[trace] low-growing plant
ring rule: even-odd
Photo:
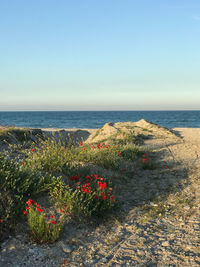
[[[123,158],[128,160],[131,161],[135,160],[135,159],[138,155],[142,154],[142,150],[137,146],[136,146],[133,144],[128,144],[130,145],[123,146],[121,149],[121,155]]]
[[[143,169],[147,169],[152,170],[156,168],[156,165],[152,160],[147,153],[146,153],[142,155],[141,164],[141,165]]]
[[[59,219],[55,219],[53,215],[47,215],[44,211],[40,206],[40,205],[35,202],[31,199],[27,200],[27,205],[25,209],[24,214],[27,214],[28,218],[28,223],[33,240],[39,243],[53,243],[59,238],[60,234],[63,229],[65,221],[65,216],[66,215],[62,214]],[[61,210],[62,213],[65,210]]]
[[[109,138],[110,142],[114,145],[121,145],[121,146],[129,144],[134,144],[135,142],[135,135],[134,137],[131,133],[125,132],[120,131],[119,133],[113,135]]]
[[[119,146],[115,146],[107,145],[103,143],[84,145],[80,142],[80,147],[76,148],[76,158],[78,161],[85,162],[91,162],[107,169],[117,169],[119,168],[121,159],[120,154],[120,150]]]
[[[74,162],[71,164],[69,164],[63,167],[62,173],[68,177],[76,175],[77,173],[81,173],[84,176],[86,176],[91,173],[90,168],[89,166],[82,164],[79,162]]]
[[[73,176],[68,179],[71,181],[70,185],[64,185],[64,183],[57,184],[57,187],[54,187],[51,193],[51,197],[57,202],[59,206],[64,206],[73,214],[80,214],[84,216],[100,215],[104,215],[104,213],[111,209],[114,203],[113,189],[111,186],[111,182],[104,178],[100,177],[97,175],[90,175],[83,177],[79,174],[80,175]]]
[[[71,171],[75,168],[81,168],[80,163],[86,162],[90,162],[105,168],[108,169],[120,169],[122,164],[122,158],[132,160],[140,153],[141,153],[139,148],[133,144],[130,144],[125,146],[115,145],[111,145],[103,143],[93,144],[83,144],[81,141],[79,147],[69,146],[71,147],[64,147],[61,142],[54,140],[47,140],[41,141],[41,145],[35,148],[28,152],[27,156],[26,163],[29,167],[38,169],[39,170],[52,173],[61,172],[66,175],[69,175]]]
[[[31,129],[21,128],[9,127],[5,127],[0,129],[0,141],[2,141],[7,144],[12,146],[13,145],[19,148],[21,147],[22,148],[30,147],[31,143],[35,140],[42,139],[44,138],[42,131],[39,129]],[[13,151],[13,146],[12,149]]]
[[[48,190],[49,187],[55,177],[51,177],[50,175],[43,175],[38,171],[27,167],[24,162],[18,163],[13,160],[7,160],[4,156],[0,154],[0,212],[1,218],[4,222],[9,228],[14,225],[19,216],[23,210],[24,204],[28,196],[35,195]]]
[[[123,164],[123,160],[127,160],[132,161],[136,158],[136,156],[140,155],[142,152],[140,148],[133,144],[129,144],[124,146],[116,145],[108,145],[104,143],[85,145],[81,143],[80,147],[76,149],[77,151],[77,160],[87,162],[92,162],[97,165],[101,166],[107,169],[120,169]]]
[[[46,140],[40,140],[40,145],[32,148],[33,152],[31,153],[27,153],[27,155],[26,164],[32,168],[36,168],[36,169],[51,173],[54,172],[62,172],[69,165],[74,161],[73,152],[73,147],[64,147],[61,141],[57,141],[54,139],[48,139]]]

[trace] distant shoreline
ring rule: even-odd
[[[93,132],[99,129],[100,128],[54,128],[56,127],[49,128],[45,128],[29,127],[18,126],[14,126],[10,125],[12,126],[0,126],[0,129],[10,128],[21,129],[26,129],[31,130],[35,129],[47,132],[48,130],[48,132],[63,131],[63,130],[66,131],[74,131],[72,132],[80,130],[83,131],[89,131]],[[188,129],[193,130],[200,129],[200,127],[172,127],[174,128],[167,127],[168,129],[175,130],[184,130]]]

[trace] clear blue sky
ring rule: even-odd
[[[200,109],[200,0],[195,0],[86,0],[16,0],[10,1],[0,0],[0,110],[148,110],[171,109]]]

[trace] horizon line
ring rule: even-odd
[[[147,109],[141,110],[143,109],[127,110],[96,110],[80,110],[76,109],[78,110],[0,110],[0,112],[107,112],[124,111],[200,111],[200,109]]]

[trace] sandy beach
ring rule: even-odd
[[[0,266],[20,266],[26,262],[30,266],[73,266],[150,266],[193,266],[199,266],[200,262],[199,246],[200,230],[199,224],[200,218],[200,185],[199,181],[200,165],[200,128],[180,128],[168,129],[142,120],[137,122],[117,123],[108,123],[99,129],[41,129],[48,134],[56,133],[65,137],[69,134],[78,141],[83,140],[87,143],[96,143],[112,137],[119,138],[125,138],[131,133],[134,139],[143,149],[149,153],[149,157],[156,163],[156,167],[151,169],[141,169],[139,159],[125,164],[126,172],[112,172],[112,170],[102,170],[99,166],[97,170],[105,171],[105,175],[111,174],[117,177],[115,181],[119,188],[116,194],[120,205],[120,214],[114,220],[101,225],[83,224],[78,228],[73,221],[67,224],[59,241],[52,245],[42,246],[27,242],[27,233],[18,233],[15,237],[11,237],[1,245]]]

